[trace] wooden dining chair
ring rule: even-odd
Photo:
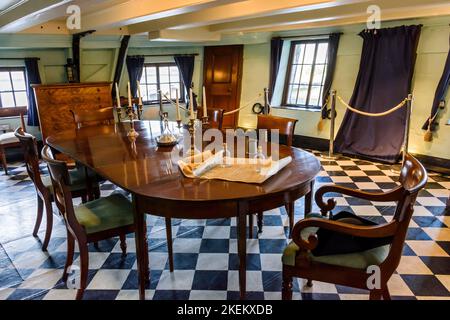
[[[105,108],[79,111],[75,112],[76,111],[71,111],[73,115],[74,120],[78,128],[89,126],[109,124],[113,124],[115,122],[114,115],[114,107],[107,107]]]
[[[50,176],[54,187],[55,201],[60,212],[64,219],[67,232],[67,257],[62,280],[67,281],[69,268],[73,262],[75,240],[78,244],[80,255],[80,280],[76,298],[78,300],[82,299],[84,291],[87,285],[89,259],[88,253],[88,244],[114,237],[119,237],[122,254],[126,256],[126,235],[134,232],[133,206],[130,200],[122,194],[116,193],[107,197],[101,198],[76,206],[73,205],[72,198],[72,184],[66,162],[55,160],[49,147],[45,146],[42,151],[42,158],[48,165]]]
[[[22,147],[27,172],[35,187],[37,195],[37,216],[32,236],[37,237],[42,220],[44,207],[46,212],[46,228],[44,240],[42,246],[42,250],[46,251],[51,237],[53,222],[53,216],[52,201],[54,201],[53,188],[50,176],[41,174],[39,166],[38,149],[36,139],[35,137],[25,132],[22,128],[18,128],[14,133],[19,142]],[[86,187],[86,180],[80,172],[76,170],[70,170],[71,188],[72,196],[76,198],[81,197],[82,201],[86,202],[88,195],[88,191]]]
[[[296,119],[281,117],[269,115],[258,115],[257,122],[257,130],[279,130],[279,134],[281,138],[285,139],[285,143],[288,147],[292,146],[295,128],[296,124],[299,121]],[[289,219],[289,224],[290,230],[291,232],[294,224],[294,202],[288,202],[285,206]],[[258,233],[262,233],[263,229],[263,212],[257,213],[257,217]],[[251,238],[253,235],[253,215],[249,215],[249,234]]]
[[[283,279],[282,298],[288,300],[292,299],[292,283],[293,277],[306,278],[310,287],[313,280],[369,290],[371,300],[390,299],[387,283],[399,264],[407,231],[413,212],[413,208],[417,195],[427,182],[427,172],[420,162],[407,153],[400,175],[400,185],[388,192],[382,193],[371,193],[333,185],[324,186],[318,189],[315,196],[315,201],[321,210],[321,214],[312,214],[297,223],[294,227],[292,235],[292,241],[284,251],[282,259],[283,265]],[[397,202],[395,213],[391,221],[383,224],[375,224],[369,220],[364,224],[365,219],[350,218],[351,214],[347,214],[347,218],[337,219],[338,214],[332,215],[331,210],[335,208],[336,203],[333,198],[324,203],[323,195],[333,192],[375,202],[393,201]],[[377,281],[371,281],[371,277],[379,275],[379,287],[371,287]],[[318,253],[318,248],[322,248],[322,254]],[[379,273],[373,273],[378,267]],[[329,213],[329,220],[325,217]]]
[[[8,168],[6,156],[6,150],[10,148],[16,148],[21,146],[19,145],[21,145],[19,141],[15,136],[14,132],[5,132],[7,133],[0,134],[0,156],[3,168],[4,171],[7,176],[8,174]],[[24,118],[24,112],[21,112],[20,115],[21,127],[22,127],[25,132],[26,128]],[[26,112],[26,107],[25,110]]]
[[[215,109],[211,108],[207,110],[208,119],[210,126],[210,128],[222,130],[224,113],[225,111],[222,109]]]

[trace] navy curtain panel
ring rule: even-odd
[[[410,91],[416,56],[416,51],[422,25],[414,25],[374,30],[364,30],[359,35],[364,39],[359,71],[353,94],[350,100],[349,104],[357,109],[371,113],[385,112],[395,106],[407,97]],[[362,116],[347,110],[335,140],[335,151],[348,155],[359,156],[373,160],[394,163],[398,160],[403,142],[406,117],[406,108],[402,108],[384,117],[372,117]]]
[[[434,117],[439,107],[440,102],[445,100],[446,93],[450,84],[450,47],[449,50],[446,62],[443,73],[436,90],[430,116],[424,124],[422,128],[424,130],[428,130],[429,120],[430,118]],[[435,131],[438,124],[435,120],[430,127],[431,131]],[[450,43],[450,37],[449,40]]]
[[[129,77],[131,94],[135,99],[137,96],[137,82],[141,79],[143,71],[144,64],[145,58],[142,56],[127,56],[126,63]]]
[[[39,70],[38,62],[39,58],[25,58],[25,65],[27,80],[27,84],[28,104],[29,102],[28,109],[28,114],[27,112],[28,118],[27,125],[32,126],[39,126],[39,120],[36,101],[35,98],[34,91],[31,85],[36,84],[41,84],[41,80]]]
[[[322,105],[324,105],[329,95],[331,89],[335,71],[336,66],[337,54],[339,45],[340,37],[341,33],[333,33],[335,34],[330,34],[329,39],[328,51],[327,55],[328,55],[327,59],[328,63],[326,75],[324,83],[323,93],[322,100]],[[327,108],[322,108],[322,119],[326,119],[328,115],[328,112]]]
[[[192,82],[194,70],[195,57],[192,55],[175,55],[174,60],[180,72],[182,79],[184,85],[186,90],[185,91],[186,96],[185,97],[187,102],[189,98],[189,91],[191,87],[192,89]],[[194,96],[194,107],[196,110],[196,105],[195,101],[196,99]]]
[[[275,89],[276,81],[279,70],[280,63],[282,52],[283,45],[284,41],[279,37],[275,37],[277,38],[272,38],[271,43],[270,69],[269,87],[269,91],[268,95],[269,97],[269,101],[271,101]]]

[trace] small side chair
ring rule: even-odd
[[[88,251],[88,244],[118,236],[120,239],[120,245],[123,255],[126,255],[126,235],[134,232],[134,228],[133,207],[131,201],[123,195],[118,193],[91,201],[77,206],[73,205],[72,199],[71,182],[66,162],[55,160],[49,147],[45,146],[42,151],[42,158],[48,165],[50,175],[54,188],[55,200],[58,208],[65,221],[67,236],[67,258],[62,279],[67,282],[69,268],[73,263],[75,240],[78,244],[80,255],[80,280],[78,284],[76,299],[81,301],[87,284],[89,260]]]

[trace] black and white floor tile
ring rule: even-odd
[[[150,216],[147,221],[150,257],[151,279],[146,292],[146,299],[238,299],[238,266],[236,232],[235,219],[203,220],[173,220],[175,272],[170,273],[168,267],[164,219]],[[60,280],[66,256],[65,230],[62,221],[55,215],[54,230],[47,254],[40,250],[41,242],[31,235],[36,212],[36,197],[34,188],[21,163],[11,164],[10,176],[0,175],[0,300],[37,299],[74,299],[76,293]],[[418,197],[399,268],[388,283],[393,299],[450,299],[450,211],[446,206],[450,185],[450,178],[431,173],[426,189]],[[248,240],[247,299],[281,299],[281,254],[287,243],[287,218],[284,207],[264,213],[264,233]],[[134,238],[130,235],[127,241],[129,254],[123,259],[117,239],[100,242],[98,248],[90,247],[90,264],[89,283],[84,298],[95,300],[112,299],[138,299],[136,261]],[[372,191],[387,190],[396,185],[397,174],[392,172],[390,166],[347,158],[335,161],[325,161],[317,154],[322,163],[322,170],[316,180],[316,188],[326,183],[335,183],[349,187]],[[369,299],[366,291],[317,282],[310,289],[301,278],[294,283],[294,299]],[[340,195],[337,199],[337,210],[351,211],[378,222],[390,221],[396,203],[374,203]],[[102,195],[120,191],[113,185],[107,182],[102,185]],[[303,198],[296,203],[296,220],[303,218]]]

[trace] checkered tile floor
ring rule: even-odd
[[[238,299],[238,264],[235,220],[173,220],[175,272],[171,274],[168,269],[164,219],[149,216],[148,223],[151,277],[147,290],[147,299]],[[75,290],[68,289],[60,280],[66,254],[65,232],[63,224],[57,216],[48,253],[40,251],[40,241],[31,236],[36,210],[35,192],[22,164],[12,164],[9,176],[0,175],[0,299],[75,299]],[[394,299],[450,299],[450,211],[445,205],[450,190],[450,178],[431,173],[429,183],[418,197],[400,265],[388,284]],[[249,299],[281,299],[281,254],[288,241],[286,237],[288,221],[284,207],[264,213],[264,232],[257,237],[248,240],[247,287]],[[136,261],[133,235],[127,239],[129,253],[125,259],[121,257],[118,239],[99,242],[99,248],[90,247],[90,274],[85,299],[138,299]],[[396,185],[396,175],[389,166],[353,159],[346,158],[338,161],[321,160],[323,168],[316,180],[316,188],[327,183],[335,183],[349,187],[372,191],[387,190]],[[307,287],[304,280],[296,280],[294,299],[368,299],[366,291],[316,282],[312,288]],[[336,198],[338,206],[335,211],[342,210],[351,211],[380,223],[390,220],[394,211],[394,202],[377,203],[340,196]],[[105,182],[101,187],[103,196],[117,191],[115,186]],[[296,220],[303,218],[303,199],[296,202]]]

